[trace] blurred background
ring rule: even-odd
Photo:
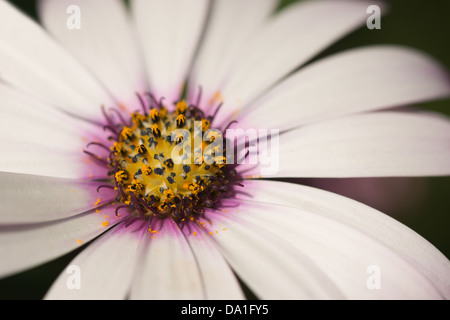
[[[348,196],[367,204],[388,214],[410,227],[429,241],[450,258],[450,177],[436,177],[438,178],[341,179],[305,179],[298,182],[315,186]],[[388,0],[390,11],[381,20],[381,30],[370,30],[364,27],[343,39],[326,50],[318,58],[354,47],[377,44],[394,44],[408,46],[419,49],[433,56],[450,70],[450,1],[444,0],[423,1],[419,0]],[[41,299],[51,284],[78,252],[73,252],[54,261],[20,274],[0,280],[0,299]],[[423,109],[437,111],[450,115],[450,99],[417,105]],[[8,0],[34,19],[36,19],[36,2],[32,0]],[[280,0],[280,9],[291,4],[303,0]]]

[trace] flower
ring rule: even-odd
[[[360,1],[314,1],[296,4],[271,17],[276,0],[218,1],[194,0],[131,0],[132,20],[121,1],[45,0],[39,3],[40,15],[51,36],[5,1],[0,1],[0,70],[2,153],[0,160],[0,226],[0,275],[5,276],[33,267],[89,243],[70,265],[80,269],[82,277],[71,284],[67,273],[62,273],[46,296],[50,299],[204,299],[236,299],[245,298],[234,273],[259,297],[264,299],[333,298],[448,298],[450,294],[450,263],[436,248],[410,229],[379,212],[350,199],[314,188],[266,179],[289,177],[339,177],[448,175],[450,171],[450,120],[438,114],[392,108],[450,95],[449,75],[436,61],[414,50],[390,46],[377,46],[351,50],[314,62],[287,76],[333,42],[366,22],[369,3]],[[279,171],[267,174],[262,159],[254,166],[213,163],[214,168],[182,166],[171,176],[176,164],[167,154],[175,140],[163,141],[164,136],[193,122],[222,129],[238,124],[244,128],[279,129]],[[69,28],[67,10],[70,6],[81,21],[79,27]],[[174,193],[169,178],[177,179],[177,188],[185,192]],[[180,99],[187,76],[186,100]],[[190,141],[182,135],[176,142]],[[143,157],[151,151],[154,159]],[[190,181],[184,188],[181,178]],[[151,182],[141,175],[153,176]]]

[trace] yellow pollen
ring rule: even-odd
[[[115,142],[113,146],[110,149],[118,154],[122,152],[122,145],[117,142]]]
[[[160,233],[156,230],[154,230],[150,227],[148,227],[147,231],[150,233],[155,234]]]
[[[151,130],[152,134],[156,137],[160,137],[161,135],[161,130],[157,124],[153,124],[155,125],[152,125]]]
[[[209,121],[205,119],[203,119],[202,122],[202,131],[204,132],[210,129],[210,121]]]
[[[175,144],[179,144],[179,143],[183,142],[184,138],[184,137],[180,135],[181,136],[176,137],[175,142]]]
[[[159,114],[161,119],[166,119],[167,117],[167,109],[165,108],[163,108],[159,110]]]
[[[115,177],[116,181],[120,183],[128,179],[128,175],[125,171],[121,170],[122,171],[118,171],[115,175]]]
[[[170,199],[174,197],[174,193],[173,190],[169,189],[167,190],[165,190],[164,193],[163,193],[166,198]]]
[[[130,116],[132,117],[132,121],[134,125],[134,126],[138,126],[141,125],[144,120],[145,120],[145,116],[138,113],[134,113]]]
[[[209,105],[211,105],[217,102],[224,102],[224,99],[221,93],[219,92],[221,91],[217,91],[214,95],[208,102]]]
[[[126,127],[122,130],[121,135],[121,137],[126,140],[126,139],[130,139],[133,135],[133,133],[131,129],[131,128]]]
[[[182,114],[180,114],[176,119],[178,129],[179,128],[183,127],[186,121],[186,117]]]
[[[158,110],[156,109],[152,109],[150,112],[150,118],[151,118],[153,122],[157,122],[158,121],[160,116]]]
[[[152,174],[153,171],[152,168],[144,164],[142,167],[142,171],[144,175],[148,176]]]
[[[186,112],[187,108],[187,104],[185,100],[181,100],[183,101],[178,102],[176,106],[177,113],[180,114],[184,114]]]

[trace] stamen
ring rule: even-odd
[[[199,106],[200,104],[203,92],[203,89],[200,85],[199,87],[199,92],[197,97],[197,101],[196,105]]]
[[[156,123],[160,121],[160,118],[159,113],[157,109],[152,109],[150,112],[150,116],[154,124],[155,123]]]
[[[233,196],[235,186],[242,186],[233,165],[226,165],[224,156],[225,148],[215,148],[203,158],[203,153],[210,143],[221,136],[208,136],[209,141],[204,141],[200,147],[191,148],[195,137],[194,131],[201,127],[202,134],[209,130],[212,122],[220,107],[216,111],[213,117],[205,117],[204,112],[194,105],[188,105],[185,100],[177,101],[174,112],[170,112],[163,106],[163,98],[159,102],[151,93],[145,93],[151,99],[149,104],[137,93],[143,111],[131,113],[130,122],[126,121],[119,110],[113,109],[118,117],[112,117],[102,108],[106,121],[105,129],[109,130],[115,135],[111,138],[115,140],[111,147],[99,142],[91,142],[87,147],[95,145],[109,151],[109,156],[106,160],[88,151],[84,151],[94,160],[109,167],[109,173],[114,183],[110,185],[101,184],[97,190],[104,188],[118,190],[116,201],[123,203],[115,209],[116,216],[123,208],[128,208],[135,212],[134,216],[130,216],[129,224],[139,219],[166,218],[170,217],[182,227],[188,222],[197,220],[204,215],[206,208],[214,208],[221,200]],[[178,135],[172,139],[172,133],[181,128],[185,129],[188,134]],[[180,162],[175,160],[174,147],[182,151]],[[201,100],[201,88],[197,103]],[[114,118],[118,120],[118,124],[114,123]],[[204,159],[208,159],[208,163],[204,163]]]
[[[176,106],[177,114],[180,115],[185,113],[187,109],[187,105],[185,100],[181,100],[183,101],[178,102]]]
[[[215,120],[218,113],[222,107],[223,106],[223,102],[221,102],[216,109],[213,115],[213,116],[210,117],[210,120],[211,124],[212,124],[214,120]]]
[[[115,216],[119,217],[119,211],[122,209],[130,207],[126,205],[121,205],[123,206],[118,206],[115,210]]]
[[[104,188],[109,189],[115,189],[115,187],[111,185],[100,185],[97,189],[97,193],[102,189]]]
[[[130,124],[126,122],[122,114],[118,109],[114,108],[110,108],[109,110],[114,112],[119,118],[121,122],[122,125],[125,126],[130,126]]]
[[[110,129],[113,133],[117,134],[117,131],[115,127],[116,126],[110,116],[107,114],[104,106],[103,105],[101,109],[104,116],[107,121],[108,124],[105,126],[103,127]]]
[[[225,133],[226,135],[226,132],[231,126],[232,125],[235,123],[238,123],[238,121],[234,120],[235,121],[231,121],[223,130]]]
[[[150,93],[146,93],[146,94],[150,99],[153,104],[153,106],[160,108],[163,107],[160,105],[160,101],[159,103],[154,96]]]
[[[177,126],[178,128],[182,128],[185,125],[186,121],[186,117],[182,114],[180,114],[176,119]]]
[[[118,133],[116,129],[112,127],[107,125],[108,126],[103,126],[103,128],[105,131],[108,130],[116,136],[117,136]]]
[[[86,147],[88,148],[93,145],[99,146],[100,147],[106,150],[106,151],[110,151],[110,148],[106,147],[104,144],[96,142],[93,142],[89,143]]]
[[[151,127],[151,131],[153,135],[157,138],[160,138],[161,136],[161,130],[157,124],[155,124]]]
[[[108,165],[108,164],[106,160],[86,150],[83,150],[83,152],[91,157],[91,159],[92,159],[102,165]]]

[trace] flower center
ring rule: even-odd
[[[162,218],[172,217],[179,224],[203,215],[206,208],[212,208],[223,198],[232,196],[236,171],[226,164],[224,143],[220,131],[210,129],[212,118],[206,118],[201,110],[195,106],[188,106],[184,100],[176,104],[176,110],[170,113],[162,104],[145,112],[136,112],[131,114],[131,121],[129,125],[122,124],[118,131],[107,162],[118,193],[118,200],[128,207],[136,209],[140,217],[147,218],[154,216]]]

